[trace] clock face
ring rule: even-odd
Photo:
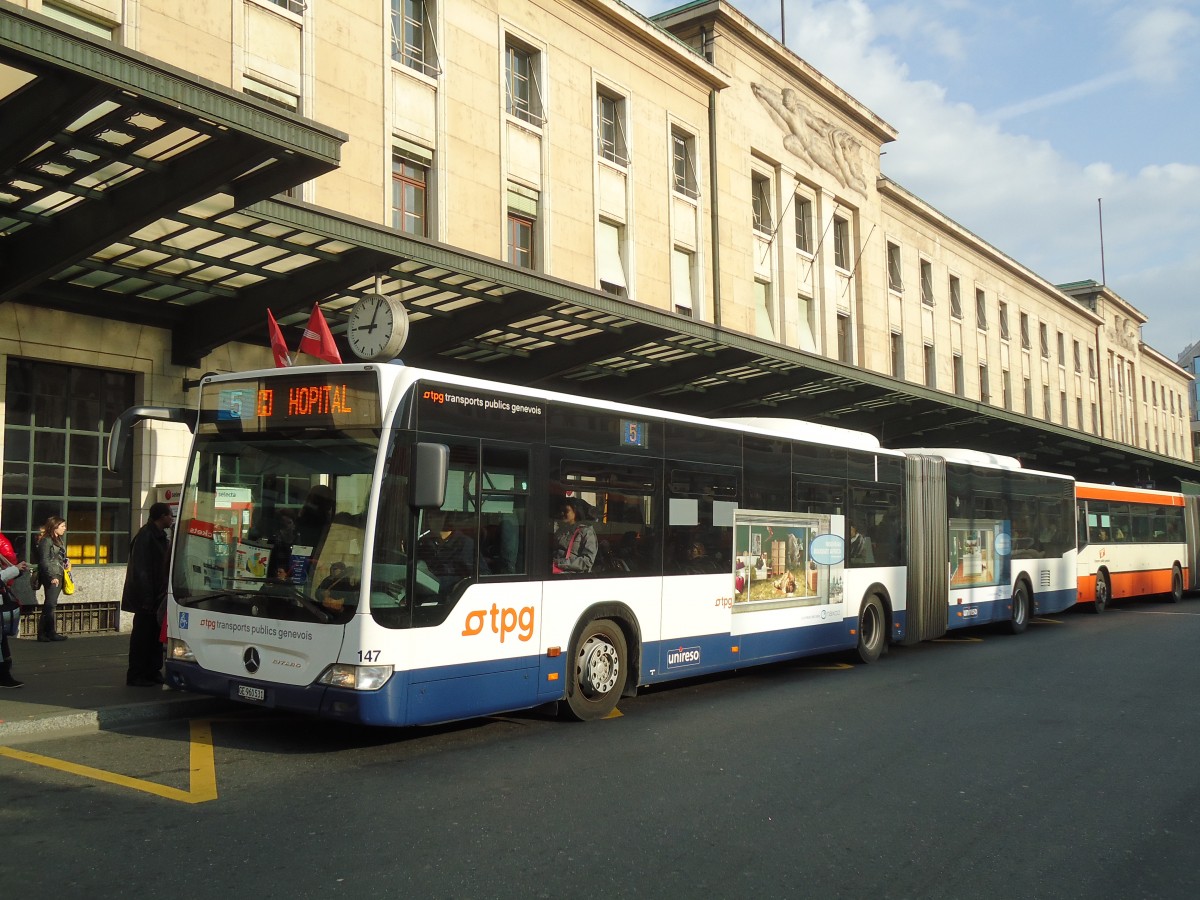
[[[385,361],[395,358],[405,343],[408,333],[408,323],[406,311],[397,299],[377,294],[372,294],[358,301],[351,311],[348,325],[347,336],[351,350],[359,357],[366,360]]]

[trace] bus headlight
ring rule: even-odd
[[[169,638],[167,646],[167,659],[173,661],[196,662],[196,659],[187,642],[181,639]]]
[[[360,666],[345,664],[334,664],[326,669],[317,680],[317,683],[348,689],[363,691],[377,690],[389,680],[393,673],[393,665],[378,665]]]

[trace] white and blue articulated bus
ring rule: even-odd
[[[807,655],[847,650],[870,663],[892,644],[923,640],[955,627],[997,622],[1020,632],[1034,613],[1057,611],[1074,602],[1074,546],[1054,538],[1025,555],[1017,533],[1028,525],[1072,538],[1071,482],[982,458],[954,460],[952,451],[899,452],[882,449],[871,435],[791,420],[709,420],[388,364],[360,364],[257,371],[205,378],[198,411],[134,407],[114,427],[109,454],[119,460],[133,424],[143,418],[185,422],[195,428],[172,553],[167,678],[172,687],[355,722],[385,725],[433,723],[550,704],[580,720],[603,717],[640,686]]]

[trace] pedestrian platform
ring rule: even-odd
[[[41,643],[32,638],[9,638],[14,663],[12,673],[25,687],[0,690],[0,744],[35,740],[76,731],[95,731],[160,719],[208,714],[215,709],[228,709],[228,700],[178,692],[161,687],[130,687],[125,684],[129,633],[110,634],[73,636],[66,641]]]

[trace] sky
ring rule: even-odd
[[[897,140],[883,147],[882,173],[1051,283],[1101,280],[1148,317],[1142,340],[1173,360],[1200,336],[1200,28],[1199,0],[782,0],[787,46],[900,132]],[[781,0],[731,0],[732,4],[774,37],[780,38]],[[649,16],[681,5],[681,0],[625,0],[633,8]]]

